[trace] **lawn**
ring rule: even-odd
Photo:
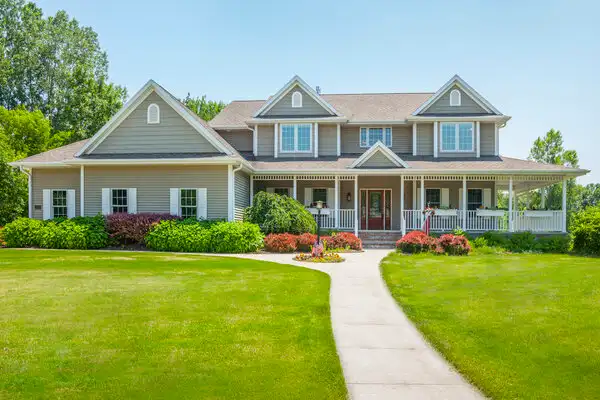
[[[347,397],[344,381],[332,334],[329,309],[329,276],[308,269],[250,260],[170,254],[117,252],[0,250],[0,398],[173,399],[340,399]]]
[[[455,257],[424,255],[407,256],[392,254],[382,262],[382,273],[395,299],[432,344],[437,348],[471,381],[490,397],[496,399],[597,399],[600,395],[600,259],[558,255],[474,255],[466,257]]]

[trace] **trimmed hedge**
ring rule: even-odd
[[[178,219],[180,218],[169,214],[147,213],[134,214],[122,213],[117,213],[106,216],[106,222],[107,230],[111,238],[120,244],[143,244],[145,237],[153,225],[161,221],[168,220]]]
[[[172,220],[162,221],[155,225],[146,236],[145,240],[147,247],[158,251],[220,253],[244,253],[258,251],[263,245],[263,235],[257,225],[244,222],[207,222],[188,219],[183,221]]]
[[[300,203],[292,198],[271,193],[263,192],[259,192],[254,196],[253,205],[245,210],[244,220],[259,225],[262,230],[265,234],[274,233],[291,233],[295,234],[310,233],[315,233],[317,227],[316,222],[311,213]]]
[[[571,227],[571,231],[573,238],[573,250],[577,252],[585,254],[600,255],[600,206],[589,207],[575,214],[572,221]]]
[[[4,231],[4,237],[7,247],[38,247],[52,249],[96,249],[106,247],[108,243],[108,235],[105,228],[105,222],[102,216],[94,217],[78,217],[70,219],[66,219],[62,218],[48,221],[42,221],[26,218],[20,218],[6,225]]]

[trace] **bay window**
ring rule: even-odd
[[[281,124],[280,151],[283,152],[303,152],[310,153],[312,150],[312,124]]]
[[[440,124],[441,136],[441,152],[474,152],[474,128],[472,122],[452,123],[444,122]]]
[[[379,141],[380,141],[386,146],[391,148],[392,142],[392,127],[388,127],[384,128],[360,128],[360,148],[369,148]]]

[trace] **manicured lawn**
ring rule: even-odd
[[[250,260],[158,253],[0,250],[0,398],[121,399],[343,399],[347,394],[332,335],[329,310],[329,278],[323,273],[302,268]]]
[[[493,399],[597,399],[600,395],[600,259],[558,255],[474,255],[466,257],[424,256],[407,256],[392,254],[382,262],[382,272],[394,297],[427,338],[470,380]]]

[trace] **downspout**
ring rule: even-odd
[[[240,165],[232,170],[231,179],[231,206],[230,204],[231,210],[231,221],[235,220],[235,173],[241,170],[243,166],[241,162]]]
[[[25,173],[28,177],[28,217],[32,219],[32,173],[27,171],[23,166],[19,166],[19,170],[23,173]]]

